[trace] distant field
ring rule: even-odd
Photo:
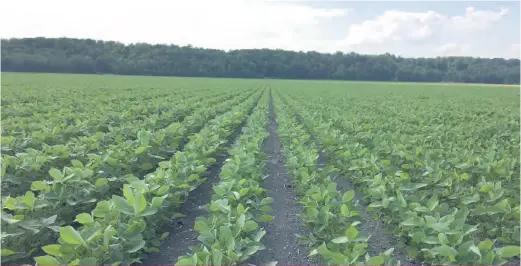
[[[247,263],[256,264],[393,264],[398,263],[469,264],[518,263],[520,250],[520,109],[519,86],[506,85],[273,80],[156,77],[128,76],[2,73],[1,109],[2,121],[2,262],[50,264],[169,264],[226,265]]]

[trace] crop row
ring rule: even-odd
[[[63,262],[80,262],[89,264],[94,261],[98,263],[113,262],[129,263],[140,258],[143,251],[151,251],[160,244],[157,232],[163,223],[170,219],[176,208],[188,193],[205,180],[199,176],[205,171],[207,166],[215,162],[213,158],[231,134],[234,128],[239,125],[259,98],[262,92],[258,91],[251,95],[247,95],[246,100],[237,99],[231,110],[208,122],[200,132],[190,137],[190,141],[184,147],[184,151],[177,151],[170,160],[159,162],[159,167],[153,172],[140,179],[131,175],[123,177],[118,181],[123,183],[123,190],[111,192],[105,189],[103,200],[95,199],[90,201],[97,204],[93,210],[78,214],[68,213],[58,216],[44,210],[60,211],[64,209],[58,203],[67,205],[68,197],[72,197],[84,188],[94,186],[93,191],[103,190],[109,181],[105,182],[100,179],[85,181],[86,177],[64,168],[65,172],[51,171],[52,180],[33,188],[41,192],[36,196],[32,191],[16,199],[12,198],[4,199],[3,208],[16,213],[2,214],[4,235],[10,238],[4,239],[3,246],[11,249],[8,253],[17,252],[9,258],[28,257],[39,247],[43,246],[43,251],[50,255],[37,257],[41,264],[58,261]],[[45,245],[45,242],[33,243],[36,236],[40,239],[48,239],[57,233],[60,235],[58,244]],[[53,205],[47,204],[51,197],[43,197],[48,190],[53,191],[58,190],[62,193],[55,193]],[[65,223],[56,218],[66,219],[71,216],[76,218],[73,224]],[[68,207],[76,212],[79,207]],[[28,247],[33,250],[17,250]],[[42,238],[42,235],[51,235],[47,238]],[[67,191],[63,191],[64,187],[71,188]]]
[[[126,126],[144,119],[153,114],[168,115],[170,119],[176,119],[177,115],[182,115],[181,110],[191,106],[182,102],[194,103],[203,96],[208,96],[213,93],[217,95],[220,90],[212,91],[197,90],[181,92],[171,95],[155,94],[141,91],[130,93],[136,95],[129,100],[122,99],[125,92],[121,92],[110,94],[93,95],[89,93],[88,97],[78,99],[76,94],[71,94],[64,98],[59,98],[49,102],[38,100],[35,107],[33,102],[5,109],[3,116],[2,136],[3,152],[17,151],[26,148],[38,149],[43,144],[51,145],[60,144],[66,144],[75,137],[88,136],[98,131],[107,133],[115,127]],[[26,107],[31,113],[23,113]]]
[[[72,155],[94,151],[101,146],[110,144],[111,142],[129,139],[135,139],[136,135],[140,128],[155,129],[163,128],[172,123],[180,121],[192,112],[203,106],[208,100],[214,100],[217,96],[236,95],[238,91],[213,91],[197,91],[187,94],[155,99],[147,101],[139,100],[128,103],[119,103],[112,108],[100,106],[92,110],[82,109],[76,112],[56,112],[44,117],[34,114],[38,119],[33,122],[24,122],[15,117],[12,122],[7,118],[3,123],[15,128],[2,130],[2,152],[13,156],[28,149],[43,150],[69,150]],[[95,101],[90,98],[87,102]]]
[[[514,160],[510,161],[506,151],[500,147],[485,154],[485,158],[466,156],[456,147],[467,145],[457,141],[467,141],[456,138],[443,140],[445,147],[423,134],[421,130],[388,129],[396,126],[395,121],[387,121],[385,116],[375,115],[370,111],[350,107],[348,112],[344,109],[322,105],[328,101],[335,101],[329,98],[317,101],[312,92],[298,94],[293,91],[283,94],[283,98],[301,118],[303,123],[319,142],[321,148],[325,150],[330,162],[347,177],[358,185],[368,200],[368,208],[385,221],[395,234],[402,236],[409,255],[419,261],[431,263],[482,263],[493,264],[502,263],[519,254],[519,202],[512,189],[502,186],[502,180],[511,182],[511,175],[518,179],[512,171],[516,166]],[[421,121],[422,126],[436,127],[433,121]],[[453,145],[454,149],[447,149],[447,145]],[[478,143],[486,140],[474,139]],[[443,158],[455,158],[450,161]],[[488,240],[487,235],[494,237]]]
[[[268,119],[269,90],[266,90],[252,114],[248,119],[237,141],[228,152],[229,156],[222,168],[219,175],[220,181],[213,186],[213,193],[211,202],[207,204],[208,215],[197,217],[194,228],[198,233],[199,246],[192,248],[193,253],[180,257],[176,265],[233,265],[243,262],[258,251],[266,248],[260,241],[265,233],[264,229],[259,227],[259,223],[268,222],[274,218],[268,214],[272,211],[270,205],[273,199],[264,195],[266,191],[262,186],[265,170],[265,155],[262,151],[263,142],[268,135],[266,127]]]
[[[363,263],[378,265],[385,263],[392,264],[398,263],[391,258],[393,248],[375,256],[371,256],[366,251],[367,241],[371,236],[366,232],[361,232],[356,228],[360,223],[356,206],[352,202],[355,194],[353,190],[342,192],[337,189],[337,183],[333,181],[330,174],[336,170],[329,165],[323,168],[317,168],[317,162],[319,155],[310,136],[298,122],[295,115],[288,105],[284,104],[277,89],[273,100],[277,119],[279,135],[284,146],[284,153],[288,169],[293,177],[300,198],[299,203],[303,205],[303,210],[300,216],[304,225],[308,228],[308,235],[301,236],[300,242],[307,245],[311,251],[310,256],[320,255],[322,261],[328,264],[337,264],[341,265]]]
[[[181,122],[174,122],[159,130],[154,130],[137,126],[135,127],[137,139],[126,139],[123,135],[113,136],[118,133],[111,134],[112,138],[101,133],[90,137],[83,145],[63,146],[49,146],[48,150],[39,151],[29,149],[24,153],[19,153],[14,156],[2,154],[2,166],[3,182],[8,183],[9,194],[14,195],[18,193],[28,191],[32,181],[39,181],[48,179],[48,173],[52,168],[61,169],[65,167],[80,168],[81,172],[88,171],[87,175],[92,175],[94,179],[105,178],[116,179],[128,174],[133,174],[138,177],[154,168],[159,161],[169,157],[180,148],[189,135],[196,132],[209,120],[217,115],[230,109],[230,104],[237,103],[249,97],[255,91],[249,90],[238,95],[226,94],[205,101],[208,105],[200,108],[187,117]],[[99,141],[106,138],[110,141],[105,142]],[[78,195],[84,197],[87,195]]]

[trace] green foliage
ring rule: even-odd
[[[242,130],[243,133],[229,151],[229,157],[222,167],[219,176],[221,181],[212,187],[214,192],[211,202],[206,206],[211,214],[196,218],[194,229],[199,233],[198,239],[201,243],[200,246],[191,248],[195,253],[179,257],[177,265],[187,264],[198,265],[234,265],[245,261],[258,251],[266,249],[261,240],[266,232],[259,224],[271,221],[274,217],[268,214],[272,210],[269,206],[274,200],[265,196],[265,189],[261,187],[265,169],[265,156],[261,150],[264,140],[269,135],[266,131],[268,116],[269,91],[266,90]]]
[[[42,250],[48,255],[35,258],[38,263],[46,264],[57,261],[61,264],[92,264],[119,263],[128,264],[138,262],[146,253],[156,249],[164,235],[159,229],[176,215],[175,209],[181,204],[188,194],[205,180],[202,175],[215,161],[214,157],[221,152],[220,148],[246,117],[265,90],[249,88],[216,96],[198,104],[200,108],[184,117],[181,124],[176,122],[156,131],[139,129],[134,140],[121,141],[122,135],[104,148],[82,159],[78,157],[70,162],[71,166],[66,166],[59,170],[56,164],[51,164],[42,179],[29,182],[31,190],[19,196],[9,196],[2,198],[2,227],[3,261],[17,261],[31,256],[36,250]],[[153,168],[139,177],[132,174],[133,165],[140,164],[140,158],[146,158]],[[10,172],[21,168],[16,165],[24,162],[12,160],[13,164],[6,169],[7,173],[26,179],[26,174]],[[114,171],[107,167],[123,164],[123,159],[129,167]],[[161,157],[153,148],[173,149]],[[162,142],[157,142],[157,138],[167,132],[172,136]],[[190,139],[181,152],[177,148],[188,135]],[[146,147],[147,151],[136,153],[135,147]],[[2,160],[17,157],[2,154]],[[8,151],[18,147],[1,146]],[[146,101],[140,104],[142,109],[148,105]]]
[[[174,76],[215,77],[250,78],[330,79],[345,80],[398,81],[433,82],[511,83],[519,84],[520,64],[519,59],[491,59],[464,57],[427,58],[402,58],[391,54],[373,55],[363,55],[355,53],[340,53],[328,54],[313,52],[300,52],[264,49],[253,49],[226,51],[211,49],[195,48],[190,46],[137,44],[127,45],[111,41],[63,38],[1,39],[3,54],[1,63],[3,71],[20,72],[34,72],[108,74]]]
[[[363,93],[360,88],[324,91],[319,94],[311,88],[276,90],[276,97],[289,106],[290,111],[299,114],[305,127],[314,136],[333,164],[343,175],[356,183],[367,199],[367,208],[375,213],[376,218],[383,220],[395,235],[402,236],[410,256],[419,261],[437,264],[501,264],[519,254],[519,101],[506,98],[508,87],[493,96],[493,89],[471,88],[478,96],[472,97],[466,95],[471,92],[462,87],[461,92],[452,92],[452,100],[442,95],[449,92],[441,88],[429,93],[426,87],[386,89],[368,86]],[[346,235],[334,239],[340,244],[350,238]],[[488,109],[482,109],[485,102],[490,104]]]
[[[352,201],[355,195],[354,191],[346,191],[342,193],[337,189],[337,185],[331,178],[337,170],[330,165],[321,168],[317,166],[319,156],[310,137],[298,122],[291,109],[280,101],[280,97],[274,95],[274,104],[277,115],[278,126],[278,133],[284,145],[284,152],[288,169],[292,174],[298,191],[301,197],[299,203],[303,205],[303,211],[300,215],[304,225],[308,228],[309,234],[300,236],[300,243],[307,245],[311,249],[310,256],[320,255],[323,260],[327,263],[346,265],[347,264],[356,264],[364,262],[368,264],[380,264],[393,262],[391,258],[392,249],[373,257],[368,254],[366,250],[370,235],[364,232],[359,232],[356,226],[360,224],[356,206]]]

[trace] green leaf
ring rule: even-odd
[[[406,191],[411,191],[416,190],[423,187],[427,186],[429,184],[421,183],[407,183],[400,187],[401,190]]]
[[[145,146],[142,146],[136,149],[135,150],[135,154],[138,155],[144,153],[147,149],[149,147]]]
[[[222,263],[223,254],[221,250],[216,248],[213,248],[212,251],[212,265],[221,265]]]
[[[456,168],[462,169],[466,169],[472,166],[471,164],[467,163],[464,163],[456,165]]]
[[[208,231],[210,230],[210,226],[207,224],[205,219],[203,218],[201,218],[197,217],[195,222],[194,229],[199,232]]]
[[[355,239],[355,241],[360,242],[367,242],[369,239],[371,235],[369,233],[363,232],[359,232],[359,233]]]
[[[331,241],[334,243],[338,244],[345,243],[349,241],[348,237],[344,236],[340,236],[340,237],[335,238]]]
[[[388,207],[390,202],[388,198],[384,198],[382,201],[382,205],[385,209],[386,208]]]
[[[81,161],[77,160],[73,159],[75,160],[71,160],[71,164],[75,167],[80,168],[84,168],[83,162],[82,164]]]
[[[164,198],[162,197],[154,197],[152,200],[152,204],[150,205],[154,208],[160,209],[162,206],[162,202],[163,204]]]
[[[399,224],[401,225],[404,226],[421,226],[423,224],[421,218],[417,217],[413,217],[406,220]]]
[[[113,195],[112,197],[112,201],[121,211],[122,212],[128,215],[135,215],[134,210],[125,199],[119,196]]]
[[[258,231],[254,237],[254,240],[258,242],[259,242],[266,233],[266,231],[261,229],[261,230]]]
[[[247,195],[250,189],[248,188],[241,188],[239,191],[240,195],[243,196]]]
[[[382,203],[379,201],[375,201],[377,202],[373,202],[367,206],[369,207],[367,208],[376,208],[383,207]]]
[[[253,246],[250,246],[244,251],[244,255],[251,256],[251,255],[256,253],[259,249],[259,246],[257,245]]]
[[[9,249],[1,249],[0,252],[0,256],[8,256],[16,254],[17,252],[14,251]]]
[[[31,184],[31,190],[36,191],[42,191],[46,189],[47,187],[47,185],[45,181],[33,181]]]
[[[438,236],[438,238],[441,244],[448,245],[449,243],[449,241],[447,237],[444,233],[439,233]]]
[[[196,264],[194,263],[192,258],[190,257],[184,257],[178,261],[175,265],[188,265],[192,266]]]
[[[243,213],[242,215],[240,215],[236,222],[237,225],[237,229],[236,236],[239,235],[239,234],[244,226],[246,217]]]
[[[94,238],[98,236],[101,231],[101,227],[99,224],[95,224],[94,226],[87,227],[87,228],[82,230],[81,233],[82,238],[87,242],[87,243],[92,241]]]
[[[346,235],[348,239],[352,241],[355,240],[359,232],[358,231],[355,226],[350,226],[345,232],[345,237]]]
[[[238,192],[234,191],[232,191],[232,193],[234,196],[236,200],[240,200],[241,196]]]
[[[269,197],[265,198],[260,202],[260,205],[265,205],[269,204],[273,202],[273,198]]]
[[[343,204],[341,206],[341,213],[344,217],[348,217],[349,215],[349,209],[347,205]]]
[[[140,240],[135,240],[131,242],[128,246],[126,250],[126,252],[131,253],[133,253],[139,250],[144,247],[146,243],[143,239],[138,239]]]
[[[97,264],[97,259],[93,257],[87,257],[85,258],[81,258],[79,262],[79,265],[97,265],[98,263]]]
[[[146,207],[138,216],[140,217],[144,217],[152,215],[156,213],[157,213],[158,209],[150,207]]]
[[[520,254],[520,246],[516,246],[510,245],[512,246],[505,246],[500,248],[500,254],[501,258],[507,259],[512,257],[517,256]]]
[[[380,265],[384,264],[385,261],[383,256],[376,256],[374,257],[370,257],[366,262],[367,264],[372,265]]]
[[[82,224],[90,224],[94,222],[94,221],[90,214],[84,213],[82,213],[77,215],[75,221],[76,221]]]
[[[64,176],[63,176],[62,172],[55,168],[51,168],[49,171],[49,173],[54,180],[55,181],[59,182],[59,181],[63,180]]]
[[[142,212],[147,206],[147,202],[145,196],[142,194],[140,194],[135,197],[134,208],[135,213],[138,214]]]
[[[165,185],[161,186],[157,191],[156,194],[160,196],[161,196],[167,193],[169,189],[169,186]]]
[[[103,234],[103,244],[106,250],[107,249],[109,248],[110,241],[113,236],[117,234],[116,230],[110,225],[105,229],[105,230]]]
[[[42,248],[46,254],[47,254],[60,257],[63,255],[60,249],[62,246],[58,244],[50,244],[52,245],[43,246]]]
[[[268,215],[261,215],[259,219],[259,222],[268,222],[273,220],[274,218],[274,216]]]
[[[170,161],[162,161],[158,163],[159,167],[162,168],[169,168],[170,166]]]
[[[493,245],[493,241],[489,240],[491,239],[487,239],[482,241],[478,244],[478,247],[480,250],[487,251],[491,249]]]
[[[255,221],[249,220],[245,222],[243,229],[244,232],[248,232],[256,230],[258,228],[258,224]]]
[[[424,243],[430,244],[432,245],[436,245],[440,244],[440,239],[436,237],[431,235],[431,236],[426,237],[420,240]]]
[[[442,246],[437,246],[433,248],[432,247],[432,251],[445,257],[450,259],[451,263],[452,262],[456,261],[456,255],[458,255],[458,252],[453,248],[447,245],[440,245]]]
[[[24,203],[32,209],[33,207],[34,209],[36,199],[35,194],[31,191],[27,191],[23,199]]]
[[[469,247],[469,251],[471,251],[479,256],[480,258],[480,260],[482,256],[480,251],[478,247],[474,245],[473,245]]]
[[[108,179],[104,178],[98,178],[97,180],[96,178],[95,184],[96,188],[99,188],[103,186],[107,186],[108,184]]]
[[[480,198],[478,194],[474,194],[472,197],[468,196],[461,199],[461,202],[466,205],[477,202],[479,202]]]
[[[169,236],[169,232],[164,232],[160,237],[161,240],[165,239]]]
[[[265,266],[276,266],[278,263],[278,261],[273,261],[266,263]]]
[[[54,257],[50,256],[46,255],[48,256],[42,256],[36,257],[34,258],[37,264],[40,265],[60,265],[60,264]]]
[[[86,246],[85,242],[79,233],[71,226],[68,226],[64,227],[60,227],[60,237],[67,243],[77,245],[82,245]]]
[[[345,203],[349,202],[354,198],[355,194],[356,193],[352,190],[345,192],[342,197],[342,202]]]
[[[215,240],[215,237],[213,233],[209,231],[202,231],[204,232],[200,232],[199,236],[196,238],[200,241],[206,245],[208,245],[208,246],[212,245]]]
[[[245,213],[245,209],[243,205],[240,203],[237,205],[237,211],[238,215],[241,215]]]

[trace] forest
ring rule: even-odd
[[[248,78],[313,79],[376,81],[453,82],[502,84],[520,84],[520,59],[459,57],[406,58],[390,54],[374,55],[366,55],[355,53],[335,53],[301,52],[267,49],[247,49],[227,51],[186,46],[137,43],[133,44],[87,39],[61,38],[17,38],[1,40],[1,67],[3,72],[36,72],[102,74],[169,76]]]

